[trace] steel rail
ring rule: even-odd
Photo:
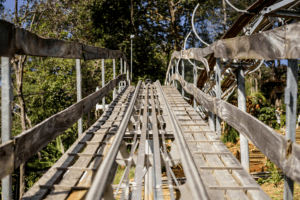
[[[118,152],[129,121],[130,120],[130,116],[133,110],[136,99],[139,92],[139,89],[141,85],[141,81],[139,81],[132,98],[128,108],[125,114],[124,119],[121,123],[116,133],[114,141],[102,163],[97,171],[96,175],[89,191],[86,197],[87,200],[101,199],[107,185],[107,180],[109,176],[109,174],[107,170],[111,168],[114,162]]]
[[[157,88],[159,89],[168,114],[170,118],[170,121],[172,125],[173,133],[179,149],[181,149],[180,154],[181,159],[184,172],[187,178],[187,182],[190,189],[192,195],[194,199],[199,199],[204,200],[209,199],[207,192],[199,174],[198,170],[191,154],[189,150],[188,151],[188,146],[185,140],[180,127],[177,121],[176,120],[175,116],[171,109],[169,104],[168,103],[159,81],[157,81]]]
[[[153,85],[151,85],[151,93],[150,91],[151,99],[152,119],[152,123],[153,129],[152,127],[153,139],[153,162],[154,168],[153,166],[154,176],[154,199],[163,199],[162,182],[162,174],[161,163],[160,150],[159,145],[160,147],[159,139],[157,123],[156,107],[155,104],[153,92]]]
[[[145,161],[145,152],[146,140],[148,125],[148,92],[149,84],[145,85],[145,93],[144,106],[143,115],[142,130],[139,147],[138,152],[138,156],[136,166],[135,175],[134,179],[135,183],[133,185],[132,195],[132,199],[142,199],[142,190],[143,182],[142,184],[143,176],[143,172]]]

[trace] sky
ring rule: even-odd
[[[4,3],[4,5],[5,9],[9,9],[14,10],[15,6],[15,0],[6,0]],[[18,0],[18,4],[19,8],[20,6],[21,5],[26,1],[22,0]]]

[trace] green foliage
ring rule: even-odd
[[[268,168],[268,171],[271,173],[269,178],[264,180],[265,179],[260,178],[258,181],[259,184],[262,184],[267,182],[275,184],[276,188],[278,184],[282,181],[282,177],[281,172],[280,174],[277,167],[276,169],[276,167],[273,162],[272,162],[268,160],[266,164]]]
[[[255,92],[251,94],[250,97],[252,97],[251,100],[253,104],[258,104],[265,105],[267,102],[267,100],[264,95],[260,92]]]
[[[224,143],[229,142],[236,143],[237,139],[239,138],[239,134],[237,130],[236,130],[230,126],[225,122],[225,132],[222,136],[221,139]]]
[[[39,180],[40,176],[41,178],[43,174],[41,173],[31,172],[30,174],[25,176],[26,186],[26,190],[27,190],[34,185],[35,182]]]
[[[256,117],[261,121],[266,124],[272,127],[273,128],[275,128],[277,123],[276,120],[275,112],[275,108],[271,107],[264,107],[258,110],[256,115],[257,115]]]

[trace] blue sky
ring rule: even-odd
[[[4,4],[5,9],[9,9],[14,10],[15,6],[15,0],[6,0],[6,2]],[[18,0],[18,4],[19,8],[21,4],[22,5],[24,2],[24,0]]]

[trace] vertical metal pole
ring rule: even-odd
[[[120,60],[120,73],[123,74],[123,62],[121,57]],[[122,82],[124,81],[121,81],[119,85],[119,92],[121,92],[123,84]]]
[[[115,63],[115,59],[113,59],[113,79],[117,78],[116,77],[116,72]],[[113,101],[115,99],[116,95],[116,86],[113,91]]]
[[[221,99],[221,63],[220,58],[217,58],[216,61],[216,72],[215,76],[216,82],[216,97],[220,99]],[[216,132],[219,138],[220,136],[221,138],[221,121],[220,117],[216,116]]]
[[[172,75],[174,74],[173,61],[172,63],[171,67],[172,71],[172,72],[171,76]],[[174,85],[174,79],[172,82],[172,85]]]
[[[77,102],[81,100],[82,98],[82,81],[81,70],[81,66],[80,59],[76,59],[76,72],[77,88]],[[82,123],[82,119],[81,117],[78,121],[78,137],[80,137],[83,131]]]
[[[193,70],[194,86],[197,87],[197,67],[195,62],[194,60]],[[197,105],[197,104],[195,97],[193,103],[194,109],[196,109]]]
[[[168,81],[168,85],[172,84],[170,82],[170,78],[171,70],[169,70],[168,76],[169,80]]]
[[[238,108],[243,111],[246,112],[246,98],[245,85],[245,81],[244,70],[242,66],[239,66],[238,69],[237,79],[238,83],[237,82],[238,94]],[[244,168],[247,172],[251,172],[249,170],[249,150],[248,141],[246,137],[241,133],[240,134],[240,143],[241,159],[241,163]]]
[[[185,81],[185,77],[184,64],[184,60],[182,60],[182,76]],[[185,93],[183,87],[182,88],[182,95],[184,98]]]
[[[179,73],[178,64],[179,66],[179,58],[176,63],[176,60],[175,62],[176,66],[175,69],[175,73]],[[178,87],[177,81],[176,80],[175,85],[177,89]]]
[[[102,71],[101,69],[102,73],[102,87],[106,86],[105,85],[105,61],[106,60],[102,59]],[[105,97],[103,97],[102,101],[103,111],[105,111]]]
[[[126,62],[124,61],[124,73],[126,74],[128,72],[126,71]],[[126,86],[126,81],[124,81],[124,86]],[[128,76],[127,76],[127,80],[128,80]],[[129,75],[127,74],[127,75]]]
[[[1,101],[2,105],[1,106],[2,116],[1,121],[2,125],[1,132],[2,144],[10,140],[12,136],[11,134],[12,124],[12,113],[11,109],[12,93],[12,89],[11,68],[11,58],[7,57],[1,57]],[[11,200],[12,198],[12,175],[8,175],[2,179],[2,199],[5,200]]]
[[[130,78],[132,81],[132,38],[131,41],[131,72],[130,70],[131,74]]]
[[[286,132],[285,137],[293,142],[295,142],[295,135],[296,129],[295,131],[296,122],[297,100],[297,77],[298,63],[297,59],[292,59],[294,60],[288,60],[287,77],[287,81],[285,93],[286,115]],[[292,200],[293,198],[294,187],[294,183],[291,179],[286,176],[284,176],[284,200]]]

